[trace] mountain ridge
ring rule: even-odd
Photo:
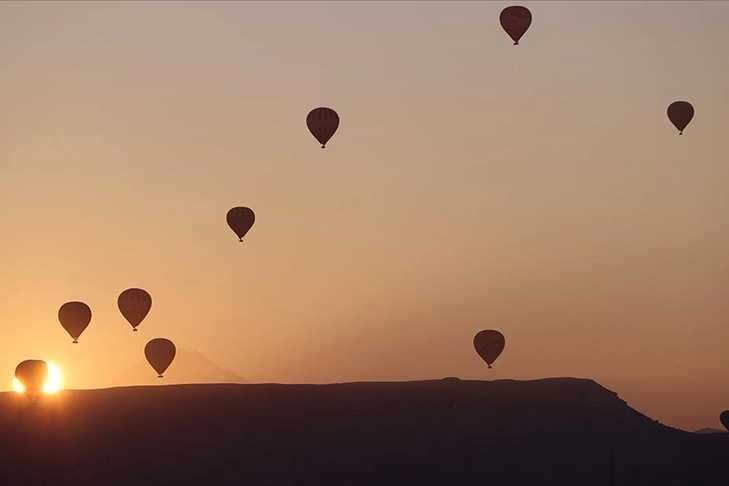
[[[158,379],[156,374],[147,361],[143,359],[126,371],[113,383],[112,387],[142,385],[183,384],[193,384],[232,383],[245,384],[250,382],[229,369],[223,369],[209,358],[196,350],[189,351],[178,347],[174,360],[164,374],[164,378]]]
[[[0,477],[9,479],[11,484],[91,485],[96,484],[226,484],[286,485],[301,484],[302,478],[316,485],[369,484],[468,485],[488,482],[501,485],[554,485],[567,486],[607,484],[610,454],[614,454],[618,484],[625,484],[636,468],[641,470],[641,486],[729,485],[729,472],[724,464],[729,452],[729,434],[695,434],[663,425],[628,406],[616,393],[589,379],[553,378],[525,381],[509,380],[477,381],[452,378],[403,382],[362,382],[319,384],[179,384],[68,391],[41,397],[34,406],[22,395],[0,392]],[[31,469],[25,466],[29,457],[40,458]]]

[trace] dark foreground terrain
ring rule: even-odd
[[[636,467],[640,470],[640,485],[729,486],[729,434],[696,435],[665,427],[633,410],[614,393],[587,379],[550,379],[522,382],[506,380],[488,382],[447,379],[417,382],[316,385],[184,385],[72,391],[41,397],[35,406],[23,395],[0,392],[0,485],[223,485],[457,485],[592,486],[609,485],[609,456],[614,453],[617,485],[636,485]]]

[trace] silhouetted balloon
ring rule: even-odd
[[[514,42],[514,45],[518,45],[521,37],[523,36],[530,26],[532,19],[531,12],[526,7],[520,6],[512,6],[504,8],[500,15],[500,22],[502,27]]]
[[[148,342],[144,350],[145,356],[150,365],[153,367],[158,374],[158,378],[163,378],[163,374],[172,362],[176,354],[176,350],[175,346],[170,340],[163,338],[155,338]]]
[[[309,130],[319,143],[321,143],[321,149],[325,148],[325,145],[337,131],[340,120],[338,114],[332,109],[325,107],[320,107],[312,110],[307,116],[306,123]]]
[[[31,359],[23,361],[16,367],[15,374],[15,378],[23,385],[25,393],[35,402],[37,398],[41,393],[44,385],[48,377],[49,372],[47,363],[42,360]]]
[[[677,101],[670,104],[667,110],[667,114],[669,119],[678,130],[681,136],[683,131],[693,118],[694,114],[694,108],[689,102],[683,101]]]
[[[239,238],[239,242],[243,242],[243,238],[255,222],[255,214],[250,208],[244,207],[236,207],[229,210],[226,217],[227,223]]]
[[[505,346],[505,338],[499,331],[493,330],[483,330],[476,334],[474,338],[474,346],[477,352],[488,365],[488,368],[492,368],[492,365],[502,352]]]
[[[724,410],[720,415],[720,420],[727,430],[729,431],[729,410]]]
[[[137,288],[131,288],[122,292],[118,298],[118,306],[120,311],[125,318],[133,327],[133,331],[137,331],[137,326],[142,322],[149,312],[151,308],[152,302],[151,296],[145,290]]]
[[[461,379],[457,377],[446,377],[441,380],[439,385],[440,394],[448,408],[452,410],[456,408],[457,401],[461,394],[460,392],[461,386]]]
[[[89,324],[92,316],[91,310],[85,303],[76,301],[63,304],[59,309],[58,316],[60,323],[73,339],[73,343],[77,343],[79,337]]]

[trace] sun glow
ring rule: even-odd
[[[43,393],[50,394],[58,392],[61,389],[63,381],[63,376],[61,371],[59,367],[55,364],[51,362],[47,362],[49,374],[47,379],[43,387]]]
[[[61,389],[63,381],[63,376],[59,367],[55,364],[51,362],[47,362],[48,368],[48,377],[43,387],[43,393],[48,394],[56,393]],[[17,378],[13,378],[13,389],[18,393],[24,393],[25,389],[22,383]]]

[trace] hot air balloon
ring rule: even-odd
[[[720,420],[727,430],[729,431],[729,410],[724,410],[720,415]]]
[[[226,219],[229,226],[239,238],[239,241],[242,242],[244,237],[251,228],[255,221],[255,213],[250,208],[244,207],[234,207],[228,211]]]
[[[176,350],[175,346],[170,340],[163,338],[155,338],[148,342],[144,350],[146,359],[158,374],[158,378],[163,378],[163,374],[171,364],[176,354]]]
[[[440,394],[448,409],[454,410],[460,395],[461,395],[461,379],[457,377],[447,377],[440,380],[439,387]]]
[[[530,27],[532,20],[531,12],[526,7],[520,6],[511,6],[503,9],[500,15],[500,22],[502,27],[514,42],[514,45],[518,45],[520,39]]]
[[[306,119],[306,123],[308,128],[311,133],[320,144],[323,150],[326,144],[336,132],[340,122],[338,114],[332,109],[325,107],[318,107],[309,112]]]
[[[89,324],[92,316],[91,310],[84,302],[73,302],[63,303],[58,312],[58,317],[61,324],[73,339],[73,343],[77,343],[79,337]]]
[[[44,385],[48,377],[49,371],[47,363],[42,360],[31,359],[22,362],[15,368],[15,377],[22,385],[27,396],[35,403],[38,397],[41,393]]]
[[[683,131],[692,119],[694,115],[694,108],[689,102],[683,101],[677,101],[670,104],[667,110],[667,114],[669,119],[678,130],[681,136]]]
[[[505,346],[505,338],[499,331],[493,330],[483,330],[476,334],[474,338],[474,346],[477,352],[488,365],[488,368],[492,368],[492,365],[502,352]]]
[[[151,296],[145,290],[137,288],[131,288],[122,292],[118,298],[118,306],[120,311],[127,321],[131,324],[133,331],[137,331],[137,327],[142,322],[149,312],[151,308],[152,302]]]

